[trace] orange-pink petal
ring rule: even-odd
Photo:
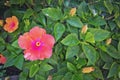
[[[21,34],[20,37],[18,38],[18,42],[19,46],[23,49],[27,49],[30,48],[32,40],[31,37],[30,37],[28,32],[26,33],[24,33],[23,37]]]
[[[55,41],[54,37],[48,34],[45,34],[41,39],[42,42],[46,45],[52,48],[54,46],[55,42]]]
[[[32,39],[35,39],[33,40],[40,38],[45,34],[46,34],[46,30],[37,26],[33,28],[32,28],[29,33]]]
[[[50,58],[52,55],[52,48],[49,47],[45,45],[43,46],[42,47],[40,51],[40,57],[39,58],[40,60],[46,58]]]

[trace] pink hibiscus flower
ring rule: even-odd
[[[18,43],[21,48],[24,49],[24,57],[25,59],[33,61],[34,60],[44,60],[46,58],[50,58],[52,55],[52,49],[54,45],[55,41],[54,37],[52,35],[48,34],[46,34],[46,30],[37,26],[33,28],[28,32],[27,32],[22,35],[21,34],[18,40]]]

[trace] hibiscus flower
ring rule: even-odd
[[[17,30],[19,22],[18,21],[17,17],[15,16],[11,16],[13,17],[6,18],[5,22],[6,20],[6,24],[4,26],[4,30],[10,33],[15,32],[13,31]]]
[[[18,43],[21,48],[24,49],[24,57],[25,59],[33,61],[34,60],[44,60],[46,58],[50,58],[52,55],[52,49],[54,45],[55,41],[54,37],[52,35],[48,34],[46,34],[46,30],[37,26],[33,28],[28,32],[27,32],[22,35],[21,34],[18,40]]]

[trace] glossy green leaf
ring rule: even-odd
[[[76,34],[72,33],[68,35],[60,42],[63,44],[67,46],[74,46],[79,44],[79,41]]]
[[[114,30],[116,26],[115,22],[111,21],[108,21],[109,27],[110,25],[111,30]]]
[[[39,75],[35,75],[35,80],[46,80],[43,76]]]
[[[49,17],[54,20],[58,20],[62,18],[63,16],[63,15],[60,9],[54,8],[45,8],[43,9],[42,10],[43,14]]]
[[[82,1],[78,7],[77,12],[78,16],[79,16],[84,19],[85,19],[88,12],[89,11],[87,3],[84,1],[83,2]]]
[[[56,41],[58,41],[62,36],[65,31],[65,26],[63,24],[59,23],[57,23],[56,25],[55,23],[54,29],[54,33]]]
[[[118,46],[118,50],[120,53],[120,42],[119,40]]]
[[[83,80],[83,75],[81,74],[75,74],[73,75],[71,80]]]
[[[83,80],[95,80],[95,78],[90,74],[83,74]]]
[[[19,69],[22,70],[23,64],[24,63],[24,59],[23,54],[21,54],[14,59],[15,61],[14,65]]]
[[[24,15],[23,19],[29,18],[29,17],[33,15],[33,10],[31,9],[27,9],[27,10]]]
[[[102,17],[98,16],[94,17],[93,17],[89,19],[89,24],[96,26],[101,26],[106,24],[106,22]]]
[[[46,26],[46,20],[44,14],[42,12],[38,14],[39,19],[38,17],[37,19],[38,21],[45,26]]]
[[[73,71],[71,72],[75,72],[76,71],[76,67],[72,64],[73,63],[67,62],[67,66],[68,70]]]
[[[107,9],[109,12],[111,14],[113,10],[114,9],[112,4],[110,0],[106,0],[105,2],[104,0],[104,4]]]
[[[97,60],[97,53],[95,49],[95,48],[88,44],[82,44],[82,48],[84,52],[84,53],[86,56],[88,60],[88,63],[94,65],[95,65],[95,64]]]
[[[78,54],[79,52],[79,46],[71,46],[73,47],[68,47],[67,50],[66,55],[66,59],[71,58]]]
[[[85,37],[85,41],[92,43],[95,43],[94,36],[92,33],[88,32]]]
[[[28,72],[24,71],[22,71],[19,76],[20,77],[19,80],[26,80],[28,76]]]
[[[112,57],[116,59],[120,59],[120,54],[116,49],[114,46],[110,45],[108,46],[107,47],[107,51],[106,52]]]
[[[119,6],[118,5],[114,5],[114,10],[112,10],[116,13],[114,14],[115,18],[118,18],[120,14],[119,12],[120,10],[119,11]]]
[[[64,80],[71,80],[73,74],[71,73],[73,72],[67,72],[63,78],[61,79]]]
[[[39,70],[39,65],[37,64],[35,64],[30,67],[29,77],[34,77],[35,75]]]
[[[72,17],[68,19],[67,20],[67,24],[68,22],[71,26],[79,28],[82,28],[83,24],[78,17]]]
[[[13,42],[12,45],[13,46],[17,48],[20,48],[18,44],[18,40],[17,40]]]
[[[76,64],[77,69],[81,69],[81,67],[87,64],[87,62],[85,58],[79,58],[77,62],[77,66]]]
[[[53,76],[53,80],[62,80],[63,76],[64,75],[58,75],[54,77]]]
[[[120,28],[120,18],[119,16],[116,20],[115,18],[115,21],[118,27]]]
[[[1,43],[0,44],[0,52],[2,52],[5,48],[5,44]]]
[[[112,77],[117,74],[119,70],[118,71],[118,66],[119,66],[115,61],[111,66],[110,70],[107,77],[108,78]]]
[[[13,66],[15,62],[15,60],[13,59],[15,59],[17,55],[11,54],[7,59],[7,61],[4,66],[5,67]]]
[[[44,63],[40,65],[40,70],[44,71],[48,71],[54,68],[50,65],[46,63]]]
[[[89,30],[94,36],[95,41],[102,41],[106,39],[110,36],[110,32],[109,32],[106,30],[101,29],[89,28]]]
[[[108,69],[109,70],[112,64],[113,63],[105,63],[103,67],[103,69]]]
[[[102,72],[97,66],[95,69],[96,70],[92,72],[92,75],[99,79],[104,80]]]
[[[105,62],[109,62],[109,63],[113,61],[112,57],[110,56],[106,53],[101,51],[102,52],[99,52],[100,55],[102,60]]]

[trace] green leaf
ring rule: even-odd
[[[114,62],[111,67],[108,74],[107,78],[108,78],[112,77],[117,74],[119,70],[118,71],[118,67],[119,65],[115,62]]]
[[[112,64],[113,63],[105,63],[103,67],[103,69],[110,69],[110,68]]]
[[[18,44],[18,40],[15,40],[12,44],[12,46],[17,47],[15,48],[20,48]]]
[[[95,69],[96,70],[92,72],[93,76],[97,77],[96,78],[104,80],[102,72],[97,66]]]
[[[87,62],[85,58],[79,58],[77,62],[77,66],[76,64],[77,69],[81,69],[81,67],[87,64]]]
[[[106,30],[101,29],[89,28],[89,30],[94,36],[95,41],[102,41],[108,38],[110,34],[111,33]]]
[[[63,16],[63,15],[60,9],[52,8],[45,8],[43,9],[42,10],[43,14],[49,17],[54,20],[58,20],[62,18]]]
[[[1,53],[4,49],[5,51],[5,44],[1,43],[0,44],[0,51]]]
[[[101,51],[102,52],[99,52],[100,55],[102,60],[105,62],[109,62],[109,63],[113,61],[112,57],[110,56],[106,53]]]
[[[82,44],[82,48],[88,60],[89,66],[90,64],[95,65],[95,63],[97,60],[97,53],[95,49],[95,48],[88,44]]]
[[[116,59],[120,59],[120,54],[116,49],[114,46],[110,45],[108,45],[107,48],[106,52],[112,57]]]
[[[67,24],[68,22],[71,26],[79,28],[82,28],[83,24],[78,17],[72,17],[68,19],[67,20]]]
[[[73,75],[71,80],[83,80],[83,75],[81,74],[75,74]]]
[[[27,10],[24,15],[23,18],[24,19],[28,18],[33,15],[33,10],[31,9],[27,9]]]
[[[55,23],[54,30],[54,34],[57,42],[59,39],[60,39],[65,31],[65,26],[63,24],[59,23],[57,23],[56,25]]]
[[[89,24],[96,26],[101,26],[106,24],[106,22],[102,17],[98,16],[94,17],[93,17],[89,19]]]
[[[118,50],[120,53],[120,42],[119,40],[118,46]]]
[[[46,80],[43,76],[39,75],[35,75],[35,80]]]
[[[79,44],[79,41],[76,34],[72,33],[68,35],[60,42],[63,44],[67,46],[74,46]]]
[[[3,38],[1,36],[0,38],[0,43],[4,44],[5,42]]]
[[[84,0],[83,3],[82,1],[78,7],[77,12],[78,16],[79,16],[84,19],[85,19],[85,18],[89,11],[88,9],[88,5]]]
[[[53,80],[62,80],[63,76],[64,75],[58,75],[54,77],[53,76]]]
[[[90,74],[83,74],[83,80],[97,80]]]
[[[92,33],[88,32],[87,33],[85,37],[85,41],[92,43],[95,43],[94,36]]]
[[[21,54],[14,59],[15,61],[14,65],[19,69],[22,70],[23,64],[24,63],[24,59],[23,54]]]
[[[45,26],[46,26],[46,20],[44,14],[42,12],[37,15],[39,18],[37,18],[38,21]]]
[[[67,72],[63,78],[61,79],[64,80],[71,80],[73,74],[71,72]]]
[[[113,30],[116,28],[116,25],[114,21],[110,21],[109,19],[108,23],[112,31]]]
[[[105,2],[104,0],[104,4],[107,9],[109,12],[111,14],[113,10],[114,9],[112,4],[110,0],[106,0]]]
[[[4,66],[5,67],[13,66],[15,62],[15,60],[13,59],[15,59],[17,55],[11,54],[7,59],[7,61]]]
[[[19,80],[27,80],[28,74],[28,72],[24,71],[22,71],[19,76],[20,77]]]
[[[73,71],[71,72],[75,72],[76,71],[76,67],[72,64],[73,63],[67,62],[67,66],[68,70]]]
[[[119,16],[116,20],[115,18],[115,21],[118,27],[120,28],[120,18]]]
[[[39,65],[37,64],[35,64],[30,67],[29,77],[34,77],[35,75],[39,70]]]
[[[40,65],[40,70],[44,71],[48,71],[54,68],[50,65],[46,63],[44,63]]]
[[[73,47],[68,47],[67,50],[66,55],[66,59],[73,57],[79,53],[79,46],[71,46]]]
[[[119,11],[119,6],[118,5],[114,5],[114,11],[115,15],[114,13],[115,18],[118,18],[120,14],[119,12],[120,10]]]

